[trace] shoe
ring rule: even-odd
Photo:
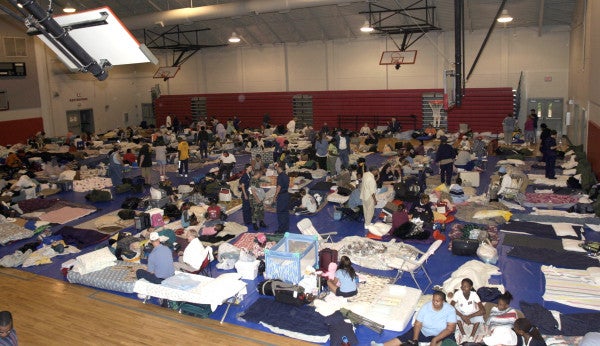
[[[259,227],[257,223],[253,223],[253,228],[256,232],[259,228]]]
[[[265,221],[260,221],[259,225],[260,225],[261,228],[265,228],[269,227],[263,222]]]
[[[145,300],[149,297],[146,295],[142,294],[138,294],[137,297],[140,299]]]

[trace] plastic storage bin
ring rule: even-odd
[[[306,267],[311,267],[316,268],[318,264],[318,241],[317,236],[286,233],[282,239],[274,246],[271,249],[265,250],[265,261],[266,267],[265,274],[265,278],[272,279],[279,279],[287,283],[298,284],[301,280]]]

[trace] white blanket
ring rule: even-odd
[[[218,306],[222,304],[228,299],[237,295],[246,295],[246,283],[242,282],[238,273],[228,273],[215,278],[186,273],[176,272],[176,274],[189,281],[197,281],[197,286],[187,290],[177,289],[158,284],[154,284],[142,279],[136,282],[134,288],[134,292],[139,294],[176,301],[181,301],[199,304],[206,304],[211,305],[211,310],[215,311]]]

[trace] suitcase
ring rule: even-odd
[[[452,252],[454,255],[465,256],[472,256],[476,255],[476,252],[479,246],[479,241],[471,239],[453,239],[452,242]]]
[[[134,217],[135,225],[136,230],[143,230],[147,229],[151,227],[150,215],[147,213],[143,213],[138,216]]]
[[[179,313],[191,316],[202,318],[208,318],[211,313],[212,313],[211,306],[207,304],[197,304],[186,302],[182,302],[172,301],[166,300],[168,301],[163,302],[163,306],[174,310],[179,312]]]
[[[325,248],[320,251],[319,252],[319,266],[320,270],[325,272],[328,270],[329,264],[330,263],[338,263],[338,251],[333,249]]]

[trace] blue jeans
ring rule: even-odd
[[[143,269],[139,269],[136,271],[136,275],[137,279],[144,279],[154,284],[161,284],[164,279],[159,278],[154,275],[154,274],[147,271]]]

